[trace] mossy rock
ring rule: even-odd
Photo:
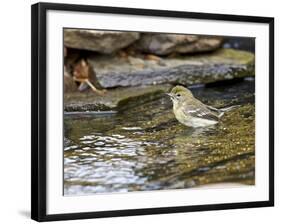
[[[128,106],[134,106],[134,103],[143,104],[144,102],[151,101],[158,98],[170,89],[170,85],[164,85],[160,86],[143,86],[127,88],[118,88],[107,91],[103,96],[99,96],[92,92],[80,93],[64,93],[64,112],[80,112],[103,111],[116,110],[117,108],[121,110],[126,108]]]
[[[230,49],[221,49],[214,52],[195,55],[180,55],[172,57],[160,57],[156,60],[148,60],[141,56],[135,56],[121,57],[117,55],[96,55],[89,58],[89,61],[93,66],[100,82],[105,88],[124,87],[157,84],[179,84],[186,85],[203,84],[243,77],[254,76],[254,65],[255,59],[254,54],[245,51]]]

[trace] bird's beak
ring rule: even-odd
[[[170,93],[166,93],[166,95],[168,95],[172,100],[174,97],[174,95]]]

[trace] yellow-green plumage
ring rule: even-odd
[[[212,125],[218,123],[220,117],[224,113],[215,108],[210,107],[204,104],[200,101],[196,99],[193,95],[190,90],[187,89],[182,86],[175,86],[168,95],[170,96],[173,102],[173,111],[177,120],[181,123],[187,126],[194,127],[202,127]]]

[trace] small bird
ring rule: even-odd
[[[173,103],[173,111],[177,120],[186,126],[195,128],[200,127],[204,127],[212,125],[217,124],[225,112],[238,106],[232,106],[227,108],[217,109],[213,107],[206,105],[194,97],[191,91],[186,88],[182,86],[175,86],[170,93],[167,93],[170,97]]]

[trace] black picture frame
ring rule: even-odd
[[[32,6],[32,15],[31,19],[32,31],[32,42],[31,55],[32,63],[31,70],[32,74],[31,107],[32,146],[31,161],[32,161],[31,168],[31,218],[37,221],[47,221],[109,217],[138,215],[170,213],[214,210],[246,208],[274,206],[274,18],[266,17],[262,17],[201,13],[177,11],[169,11],[145,9],[109,7],[82,5],[47,3],[37,3]],[[46,14],[48,10],[57,10],[81,12],[95,12],[116,14],[148,16],[178,18],[187,18],[211,20],[224,21],[249,22],[269,24],[269,126],[269,200],[265,201],[203,205],[189,206],[166,207],[108,211],[61,214],[54,214],[50,215],[46,213],[46,132],[47,124],[46,120],[47,114],[46,95]]]

